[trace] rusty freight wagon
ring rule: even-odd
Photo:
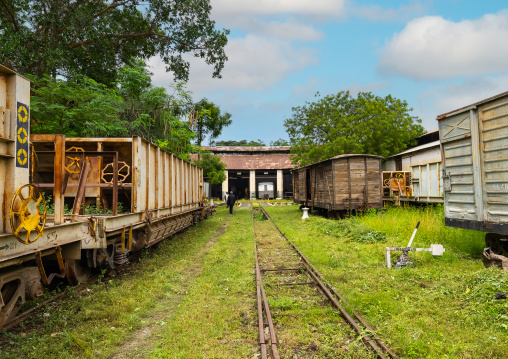
[[[65,279],[72,284],[85,280],[93,268],[113,267],[126,261],[131,253],[152,245],[206,217],[211,210],[203,204],[203,175],[201,169],[139,137],[125,138],[67,138],[63,135],[30,135],[30,81],[9,69],[0,65],[0,212],[0,328],[16,314],[22,304],[43,294],[43,287],[57,278]]]
[[[337,156],[329,159],[293,170],[293,180],[294,202],[302,205],[327,211],[331,215],[343,216],[351,210],[360,211],[372,208],[383,208],[382,193],[382,183],[381,156],[357,154],[346,154]]]
[[[508,255],[508,91],[454,111],[438,116],[443,164],[443,176],[445,224],[449,226],[476,230],[486,232],[486,244],[494,253]]]

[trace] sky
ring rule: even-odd
[[[262,140],[267,144],[280,138],[288,140],[283,120],[292,117],[292,108],[316,100],[315,94],[328,95],[347,90],[354,96],[359,92],[370,92],[383,97],[389,95],[407,101],[413,116],[418,116],[426,130],[438,129],[437,116],[508,90],[508,2],[499,0],[435,0],[407,1],[299,0],[211,0],[212,9],[211,18],[216,21],[217,28],[225,28],[231,31],[226,49],[228,58],[221,79],[212,79],[213,68],[199,59],[190,58],[190,76],[187,86],[196,101],[204,97],[232,115],[232,122],[216,140]],[[173,81],[173,73],[166,73],[161,59],[153,58],[149,63],[152,67],[154,85],[166,86]]]

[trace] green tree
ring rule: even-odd
[[[290,142],[284,139],[280,138],[278,140],[272,141],[270,142],[270,146],[290,146]]]
[[[193,162],[199,167],[203,168],[203,176],[208,178],[211,184],[219,184],[223,183],[226,178],[225,171],[226,167],[225,163],[221,162],[220,156],[216,156],[211,154],[206,154],[201,155],[201,158]]]
[[[124,66],[119,72],[120,76],[116,84],[123,101],[122,111],[120,117],[129,135],[138,135],[158,144],[159,146],[187,159],[189,153],[196,152],[196,148],[190,143],[195,136],[186,119],[193,105],[192,97],[190,91],[186,90],[184,82],[170,84],[171,94],[161,87],[154,87],[151,82],[151,74],[148,70],[147,66],[142,60],[130,61],[129,66]]]
[[[146,59],[158,55],[163,59],[167,71],[173,71],[176,79],[187,80],[189,71],[189,62],[183,59],[182,54],[191,54],[202,59],[208,64],[214,66],[213,77],[219,77],[227,57],[224,51],[229,30],[215,30],[215,22],[210,19],[210,0],[176,0],[172,1],[150,0],[105,0],[89,1],[61,0],[0,0],[0,62],[22,74],[33,74],[39,76],[48,73],[54,76],[61,75],[66,77],[72,74],[81,74],[108,85],[116,79],[117,71],[132,58]]]
[[[267,145],[261,140],[259,138],[257,141],[253,140],[252,141],[242,140],[238,141],[232,140],[221,141],[213,142],[212,146],[239,146],[237,147],[246,146],[253,146],[262,147]]]
[[[121,69],[119,78],[112,89],[89,78],[82,76],[62,80],[46,75],[39,79],[33,76],[34,86],[31,101],[32,133],[57,133],[72,137],[118,137],[138,135],[186,159],[198,149],[190,143],[195,135],[185,119],[193,105],[191,94],[182,83],[172,84],[170,94],[163,88],[153,86],[146,64],[139,60]]]
[[[64,134],[70,137],[114,137],[127,135],[127,130],[118,118],[121,107],[123,101],[115,89],[111,89],[84,76],[79,76],[71,80],[54,79],[46,75],[39,79],[32,77],[34,83],[31,101],[31,132],[36,133],[51,133]]]
[[[292,108],[293,113],[291,118],[285,120],[284,124],[292,145],[291,152],[296,154],[292,162],[304,165],[326,159],[340,154],[357,153],[362,153],[387,156],[403,151],[412,143],[414,138],[424,133],[420,118],[411,115],[406,101],[395,98],[390,95],[383,98],[370,93],[359,93],[357,98],[353,98],[348,91],[342,91],[334,95],[328,95],[314,102],[307,102],[306,105]],[[320,97],[319,92],[315,97]]]
[[[230,113],[226,112],[222,114],[220,108],[212,102],[209,102],[205,97],[194,105],[194,109],[198,115],[196,122],[193,127],[193,129],[196,134],[196,144],[200,147],[205,137],[209,136],[210,141],[219,136],[222,132],[223,128],[229,126],[232,122]]]

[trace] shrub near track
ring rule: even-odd
[[[495,269],[485,269],[479,257],[484,246],[484,233],[445,227],[442,206],[419,208],[390,208],[385,211],[372,211],[364,215],[340,221],[332,220],[313,215],[307,220],[301,220],[301,213],[296,206],[286,207],[268,207],[268,211],[279,227],[351,304],[377,331],[402,358],[506,358],[508,354],[508,300],[495,300],[494,293],[501,291],[508,292],[508,272]],[[418,221],[421,222],[412,247],[428,248],[432,244],[441,244],[447,249],[442,257],[434,257],[426,252],[412,252],[408,254],[416,267],[385,268],[385,247],[406,246]],[[396,260],[397,252],[392,252],[392,260]]]

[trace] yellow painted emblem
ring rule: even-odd
[[[18,109],[18,118],[20,122],[26,122],[28,118],[28,112],[25,106],[21,105]]]
[[[28,159],[27,153],[24,149],[20,149],[17,153],[17,160],[20,165],[25,165]]]
[[[17,135],[18,141],[22,144],[26,142],[28,137],[26,129],[22,128],[19,128]]]

